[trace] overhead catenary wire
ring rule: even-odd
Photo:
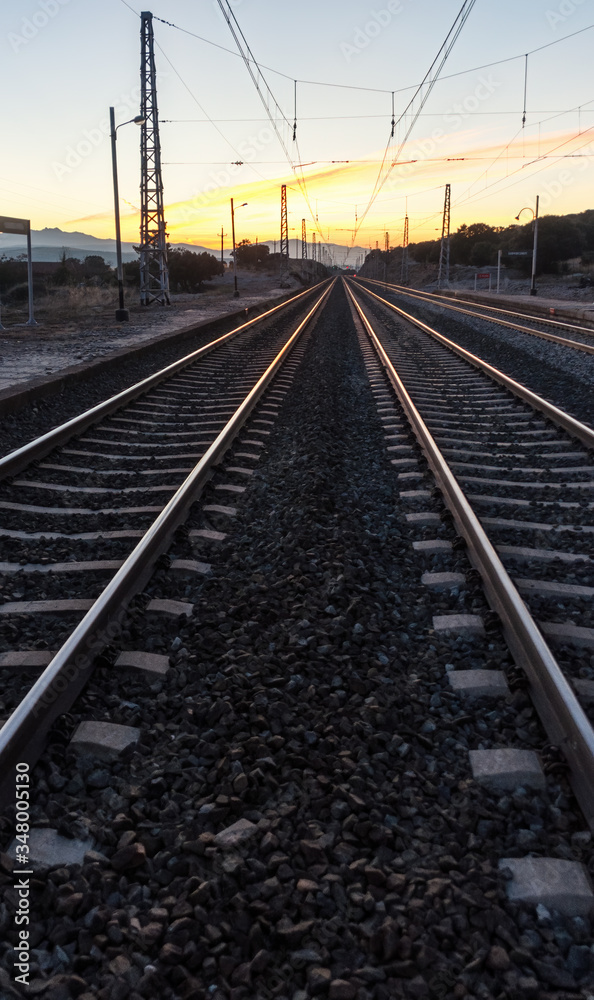
[[[526,122],[527,92],[528,70],[528,54],[526,54],[525,57],[524,90],[523,109],[522,124],[523,129]]]
[[[487,168],[480,174],[478,178],[469,185],[455,200],[454,207],[456,207],[470,196],[470,192],[475,185],[478,184],[483,177],[487,177],[489,172],[501,158],[505,154],[509,155],[509,151],[515,141],[522,132],[523,126],[514,133],[512,138],[498,153]],[[566,113],[572,113],[579,109],[579,105],[566,112],[554,113],[529,127],[538,127],[540,133],[540,126],[561,116]],[[587,101],[586,104],[594,103],[594,101]]]
[[[159,43],[154,42],[159,50],[192,99],[206,117],[207,121],[212,125],[224,141],[232,150],[238,158],[238,162],[242,155],[232,142],[227,138],[223,132],[205,110],[196,96],[167,55]],[[266,180],[266,177],[256,169],[251,161],[248,165],[261,180]],[[245,161],[241,161],[242,165]]]
[[[301,166],[293,161],[284,139],[279,130],[276,119],[272,114],[259,82],[261,80],[268,97],[278,112],[278,116],[290,127],[289,123],[265,78],[252,52],[228,0],[216,0],[226,21],[258,94],[283,151],[294,175],[302,195],[307,205],[310,216],[323,241],[323,233],[311,204],[307,189],[306,179]],[[299,161],[302,161],[295,125],[293,134]]]
[[[543,154],[533,159],[530,163],[521,165],[505,177],[496,179],[480,191],[469,197],[464,204],[469,205],[475,204],[489,196],[484,193],[497,185],[504,184],[503,190],[513,187],[524,179],[520,177],[510,183],[504,183],[522,172],[528,167],[546,161],[541,168],[530,172],[535,175],[550,166],[549,160],[559,161],[570,158],[591,158],[592,154],[580,154],[576,151],[589,145],[591,138],[577,147],[573,153],[555,155],[555,150],[588,133],[594,131],[594,127],[583,132],[579,133]],[[425,217],[412,228],[416,230],[423,228],[431,221],[441,216],[441,211],[436,211]],[[417,196],[426,192],[415,192]]]
[[[548,150],[543,154],[532,159],[528,164],[524,164],[511,172],[508,177],[495,180],[473,196],[472,201],[469,198],[468,204],[473,203],[487,190],[505,181],[528,168],[545,160],[553,159],[558,160],[572,157],[580,149],[589,145],[592,140],[592,134],[588,140],[577,147],[573,154],[569,154],[569,157],[566,154],[554,155],[556,150],[561,148],[569,143],[590,133],[594,133],[594,125],[581,133],[578,133],[554,147]],[[589,153],[587,158],[591,158]]]
[[[460,76],[490,68],[520,59],[525,60],[524,107],[524,116],[526,112],[527,74],[529,56],[557,45],[586,32],[594,29],[594,23],[526,52],[449,74],[440,75],[439,81],[444,82]],[[257,62],[251,53],[247,57],[248,62],[251,60],[260,72],[264,69],[293,82],[295,90],[295,120],[296,118],[296,92],[297,84],[358,90],[369,92],[390,94],[393,102],[395,94],[414,89],[418,91],[424,81],[419,84],[412,84],[396,90],[387,90],[383,88],[360,87],[350,84],[337,84],[326,81],[315,81],[296,78],[276,69]],[[187,29],[154,15],[154,19],[166,25],[198,39],[223,51],[237,58],[245,58],[241,53],[230,49]],[[302,120],[320,120],[382,118],[382,114],[372,115],[340,116],[321,116],[302,118]],[[498,115],[513,114],[513,111],[485,111],[475,112],[467,111],[464,115]],[[213,124],[217,122],[267,121],[264,119],[213,119],[207,116],[206,120]],[[567,111],[535,112],[541,114],[562,115],[576,110],[574,108]],[[119,0],[138,17],[138,12],[125,0]],[[415,117],[428,117],[432,114],[420,112]],[[280,113],[285,121],[289,123],[279,107]],[[394,104],[392,104],[392,118],[394,118]],[[584,107],[584,102],[576,109],[578,110]],[[175,121],[192,121],[188,118]]]
[[[286,79],[303,85],[325,87],[375,93],[392,94],[401,93],[418,88],[421,84],[413,84],[394,90],[384,88],[364,87],[359,85],[302,79],[286,73],[263,63],[258,63],[260,68]],[[590,24],[576,31],[530,50],[526,53],[522,53],[476,66],[440,77],[441,82],[517,60],[544,50],[588,31],[594,29],[594,24]],[[171,22],[165,20],[154,15],[154,19],[172,28],[236,57],[241,57],[240,53],[189,30]],[[120,0],[125,6],[138,16],[138,12],[125,0]]]
[[[382,174],[391,142],[391,137],[388,141],[370,199],[360,219],[362,223],[375,201],[379,192],[385,184],[393,168],[398,162],[400,155],[414,128],[419,114],[427,101],[440,74],[477,0],[465,0],[462,5],[446,37],[417,90],[400,116],[397,122],[406,121],[406,116],[410,113],[412,117],[389,168],[382,178]],[[413,110],[414,102],[420,96],[420,104],[416,111]],[[352,236],[354,244],[359,225]],[[426,91],[422,93],[424,86]]]
[[[210,118],[196,119],[160,119],[160,124],[216,123],[221,124],[258,124],[267,122],[268,118],[246,118],[230,118],[214,119]],[[322,116],[300,116],[299,121],[369,120],[378,119],[385,119],[385,114],[338,115],[334,114]],[[465,117],[482,116],[511,116],[517,114],[517,108],[513,109],[497,111],[482,110],[478,111],[464,111]],[[576,111],[581,112],[590,101],[570,109],[536,110],[532,114],[551,115],[551,118],[568,114]],[[418,118],[443,118],[443,113],[437,112],[421,112]],[[542,122],[535,122],[534,125],[540,124],[552,119],[543,119]],[[594,114],[594,108],[589,112]]]
[[[292,126],[287,117],[282,111],[277,101],[277,110],[281,123],[285,123],[291,135],[296,143],[297,113],[296,101],[298,85],[316,86],[325,87],[336,87],[340,89],[357,90],[373,93],[384,93],[389,94],[392,102],[392,118],[390,122],[390,139],[393,140],[396,129],[397,122],[394,114],[394,95],[415,89],[413,85],[394,90],[382,88],[365,87],[361,87],[351,84],[340,84],[329,81],[322,81],[302,79],[297,75],[282,72],[277,70],[262,63],[257,63],[250,50],[247,54],[236,52],[226,47],[210,41],[210,40],[178,26],[161,18],[155,18],[170,27],[183,32],[198,39],[206,44],[212,45],[232,55],[237,58],[243,58],[257,67],[259,73],[263,69],[278,75],[292,82],[294,90],[294,110]],[[528,66],[529,56],[558,45],[594,29],[594,24],[591,24],[546,43],[526,52],[505,58],[496,60],[453,73],[440,75],[438,80],[441,82],[465,75],[469,73],[487,69],[493,67],[503,65],[521,59],[524,61],[524,87],[523,118],[522,127],[528,128],[536,126],[527,124],[527,100]],[[303,173],[303,157],[299,156],[301,162],[297,165],[293,161],[294,158],[289,155],[287,160],[295,174],[299,189],[308,203],[311,216],[315,219],[314,213],[312,212],[307,191],[305,175]],[[335,120],[338,118],[349,119],[381,118],[383,115],[370,115],[352,116],[348,115],[316,116],[304,117],[299,120],[322,120],[326,117]],[[489,172],[502,156],[506,155],[510,158],[515,158],[515,154],[510,152],[512,146],[517,136],[516,134],[513,139],[498,154],[494,161],[491,161],[491,165],[485,170],[481,176],[488,176]],[[558,158],[552,153],[545,153],[541,156],[539,150],[539,156],[527,164],[522,165],[526,169],[530,168],[530,164],[543,162],[547,162],[547,158],[554,159],[560,159],[561,155],[567,158],[579,155],[576,153],[561,154]],[[478,179],[465,191],[463,195],[456,199],[456,204],[463,200],[473,201],[480,196],[480,192],[472,193],[472,189],[478,183]],[[551,118],[544,119],[538,123],[538,127],[546,121],[550,120],[554,117],[569,113],[569,111],[555,111],[553,112],[536,112],[540,114],[550,114]],[[380,196],[382,189],[389,174],[390,170],[387,170],[385,178],[381,177],[379,190],[375,192],[374,201]],[[367,161],[350,158],[349,160],[319,161],[309,161],[310,164],[325,162],[360,162],[362,163]],[[497,111],[499,112],[487,111],[480,111],[475,114],[498,115],[512,114],[514,112]],[[415,122],[421,115],[424,117],[429,117],[430,112],[425,112],[417,108],[414,118]],[[212,119],[207,116],[207,121],[214,126],[220,122],[222,124],[228,120],[222,119]],[[138,14],[127,0],[121,0],[127,8],[137,16]],[[503,183],[508,177],[501,178],[486,186],[490,188],[494,185]],[[479,163],[483,158],[467,156],[464,159],[468,161],[474,160]],[[407,124],[406,113],[398,120],[398,124],[403,121]],[[233,148],[232,144],[222,132],[221,134],[228,145]],[[252,160],[250,164],[257,174],[262,177],[262,175],[256,170]],[[364,212],[359,220],[359,225],[363,222],[366,212]],[[578,107],[578,114],[581,114],[581,109],[585,106],[581,103]],[[443,157],[444,161],[456,159],[461,160],[462,158],[453,158]],[[414,96],[407,106],[410,107],[414,102]],[[465,117],[476,113],[471,111],[465,114]],[[394,160],[392,165],[396,165],[402,161]],[[432,158],[433,162],[437,162],[439,157]],[[268,90],[272,96],[271,88],[266,84]],[[422,84],[416,87],[417,93]],[[410,129],[408,129],[406,134],[410,134]],[[266,119],[253,119],[258,120],[266,121]],[[531,116],[536,113],[531,111]],[[245,122],[248,119],[240,119]],[[238,161],[242,158],[238,156]],[[260,165],[265,165],[265,161]],[[418,192],[419,196],[423,192]],[[287,155],[288,149],[284,154]],[[383,161],[385,166],[386,160]],[[321,231],[319,235],[323,235]]]
[[[594,29],[593,23],[566,35],[521,54],[494,61],[450,74],[440,76],[441,82],[455,78],[472,72],[476,72],[523,58],[525,62],[524,105],[523,125],[525,123],[527,83],[528,57],[534,54],[545,50],[584,33],[587,31]],[[295,103],[296,101],[296,88],[298,83],[314,86],[328,86],[381,93],[389,93],[394,99],[394,94],[403,92],[416,88],[418,92],[424,81],[417,85],[413,85],[397,90],[390,91],[380,88],[357,87],[356,85],[344,84],[336,84],[326,81],[318,81],[304,80],[290,76],[283,72],[267,66],[264,64],[258,64],[250,51],[247,59],[252,61],[261,73],[261,68],[293,81],[295,89]],[[216,47],[235,57],[240,57],[247,58],[240,52],[236,52],[210,40],[198,34],[180,26],[155,16],[155,19],[166,25],[198,39],[208,44]],[[120,0],[126,7],[138,16],[138,12],[125,0]],[[479,112],[482,114],[505,114],[508,112]],[[352,116],[357,118],[374,117],[383,117],[380,115],[374,116]],[[552,116],[564,114],[569,112],[561,111],[559,112],[554,112]],[[215,120],[207,118],[208,121],[214,124]],[[281,114],[285,121],[287,120],[281,110]],[[418,112],[415,118],[420,116],[421,112]],[[219,0],[219,4],[222,10],[221,0]],[[351,116],[339,116],[347,118]],[[295,109],[295,120],[296,118],[296,107]],[[328,116],[334,118],[338,116]],[[317,120],[309,118],[308,120]],[[585,105],[581,104],[580,108]]]
[[[465,156],[443,156],[416,158],[399,161],[398,166],[403,166],[420,163],[473,162],[479,162],[490,160],[490,156],[463,155]],[[532,163],[551,158],[564,159],[587,157],[588,154],[571,153],[558,155],[550,154],[540,154],[536,157],[519,153],[511,155],[511,159],[518,160],[529,160],[528,166]],[[347,159],[343,160],[319,160],[309,161],[304,164],[299,164],[300,167],[331,164],[360,164],[369,165],[377,163],[377,160],[369,159]],[[195,165],[210,166],[222,166],[229,165],[228,160],[218,161],[164,161],[162,165],[173,166],[191,166]],[[265,161],[250,161],[250,165],[284,165],[284,160],[275,161],[271,160]],[[235,166],[243,166],[245,161],[233,161],[230,165]],[[326,201],[326,199],[315,199],[321,201]]]

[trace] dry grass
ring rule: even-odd
[[[88,322],[91,317],[95,320],[109,313],[111,315],[117,304],[117,289],[93,288],[75,288],[65,287],[56,289],[51,294],[35,298],[34,309],[36,321],[49,326]],[[28,317],[28,308],[27,301],[2,306],[2,320],[7,325],[25,323]]]
[[[186,323],[188,310],[194,308],[206,314],[218,314],[226,305],[234,304],[232,275],[228,274],[224,280],[205,284],[202,293],[177,293],[171,295],[171,309],[164,310],[139,306],[139,288],[126,288],[126,305],[130,315],[129,328],[115,323],[115,313],[118,303],[117,287],[104,288],[90,287],[66,287],[54,289],[50,294],[36,297],[34,303],[35,317],[43,333],[53,335],[70,334],[87,330],[101,331],[130,329],[135,325],[159,327],[165,324],[171,325],[172,318],[179,314],[179,325]],[[276,291],[277,282],[275,277],[266,272],[256,274],[242,270],[238,275],[240,293],[244,299],[264,298]],[[27,298],[23,301],[2,306],[1,321],[17,336],[21,335],[28,316]]]
[[[35,308],[40,318],[52,322],[79,321],[90,315],[100,315],[107,310],[113,310],[117,304],[117,290],[101,288],[74,288],[66,287],[57,289],[51,294],[40,299]]]

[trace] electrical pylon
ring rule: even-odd
[[[449,283],[450,261],[450,213],[451,185],[446,183],[442,230],[439,264],[438,275],[438,288],[441,288],[443,278],[448,285]]]
[[[281,185],[281,218],[280,241],[280,287],[285,287],[286,283],[286,274],[288,270],[289,252],[288,227],[287,202],[286,184]]]
[[[307,241],[306,224],[306,220],[302,218],[302,240],[301,255],[303,260],[306,260],[308,255],[307,252]]]
[[[408,216],[406,213],[404,223],[403,248],[402,256],[401,279],[401,283],[404,284],[408,281],[408,254],[409,232],[409,221]]]
[[[312,258],[314,262],[317,261],[317,249],[316,236],[315,232],[313,233],[312,234]]]
[[[141,127],[141,217],[140,240],[140,301],[142,306],[156,302],[162,305],[170,305],[166,239],[166,226],[164,218],[163,189],[158,118],[156,75],[154,52],[153,16],[151,12],[141,12],[141,101],[140,112],[144,121]]]

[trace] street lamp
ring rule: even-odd
[[[514,218],[518,221],[523,211],[527,210],[532,212],[534,221],[534,236],[532,262],[532,269],[530,293],[531,296],[535,296],[537,292],[535,280],[536,270],[537,244],[538,238],[538,223],[539,201],[539,197],[537,194],[536,199],[536,206],[535,210],[529,207],[521,209],[517,216]]]
[[[144,124],[145,120],[140,114],[132,119],[117,126],[115,124],[115,113],[114,108],[110,106],[110,127],[114,193],[116,236],[117,270],[119,301],[119,307],[116,311],[116,322],[129,321],[129,313],[124,307],[124,290],[121,243],[119,201],[116,146],[117,134],[117,128],[129,123]]]
[[[239,294],[237,284],[237,274],[236,255],[235,236],[234,213],[234,199],[230,198],[231,208],[232,233],[233,255],[234,286],[234,292],[233,297],[235,298],[239,297]],[[241,203],[243,204],[237,207],[245,207],[248,203]]]

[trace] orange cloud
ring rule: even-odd
[[[407,200],[410,219],[428,219],[425,227],[411,227],[411,240],[435,238],[435,215],[440,214],[445,182],[452,183],[452,202],[460,206],[452,216],[463,214],[462,222],[484,221],[503,225],[510,224],[510,195],[497,194],[518,181],[527,180],[544,167],[578,169],[577,165],[588,160],[557,160],[589,144],[590,136],[587,131],[578,136],[571,132],[552,132],[541,137],[524,135],[508,146],[482,141],[479,133],[470,130],[435,138],[429,137],[412,140],[386,179],[355,240],[361,246],[382,238],[383,230],[400,231]],[[215,248],[220,245],[220,231],[224,228],[226,246],[231,242],[230,197],[236,199],[236,238],[268,240],[280,238],[280,184],[287,183],[290,238],[301,238],[301,218],[305,218],[309,236],[315,229],[316,210],[324,237],[333,242],[349,244],[355,224],[355,210],[361,221],[377,179],[381,155],[371,154],[368,159],[343,163],[315,163],[303,169],[304,185],[300,175],[284,174],[265,181],[225,183],[218,187],[215,177],[191,198],[166,204],[167,229],[172,243],[185,242]],[[113,220],[109,213],[72,220],[69,225],[85,224],[95,235],[113,236]],[[138,241],[139,213],[130,210],[122,212],[122,232],[124,240]],[[585,185],[575,184],[571,190],[572,204],[583,204]],[[477,197],[492,190],[496,201],[481,209]],[[560,202],[557,212],[581,210]],[[217,179],[232,179],[222,171]],[[532,181],[531,188],[538,192],[538,184]],[[552,159],[539,159],[549,152]]]

